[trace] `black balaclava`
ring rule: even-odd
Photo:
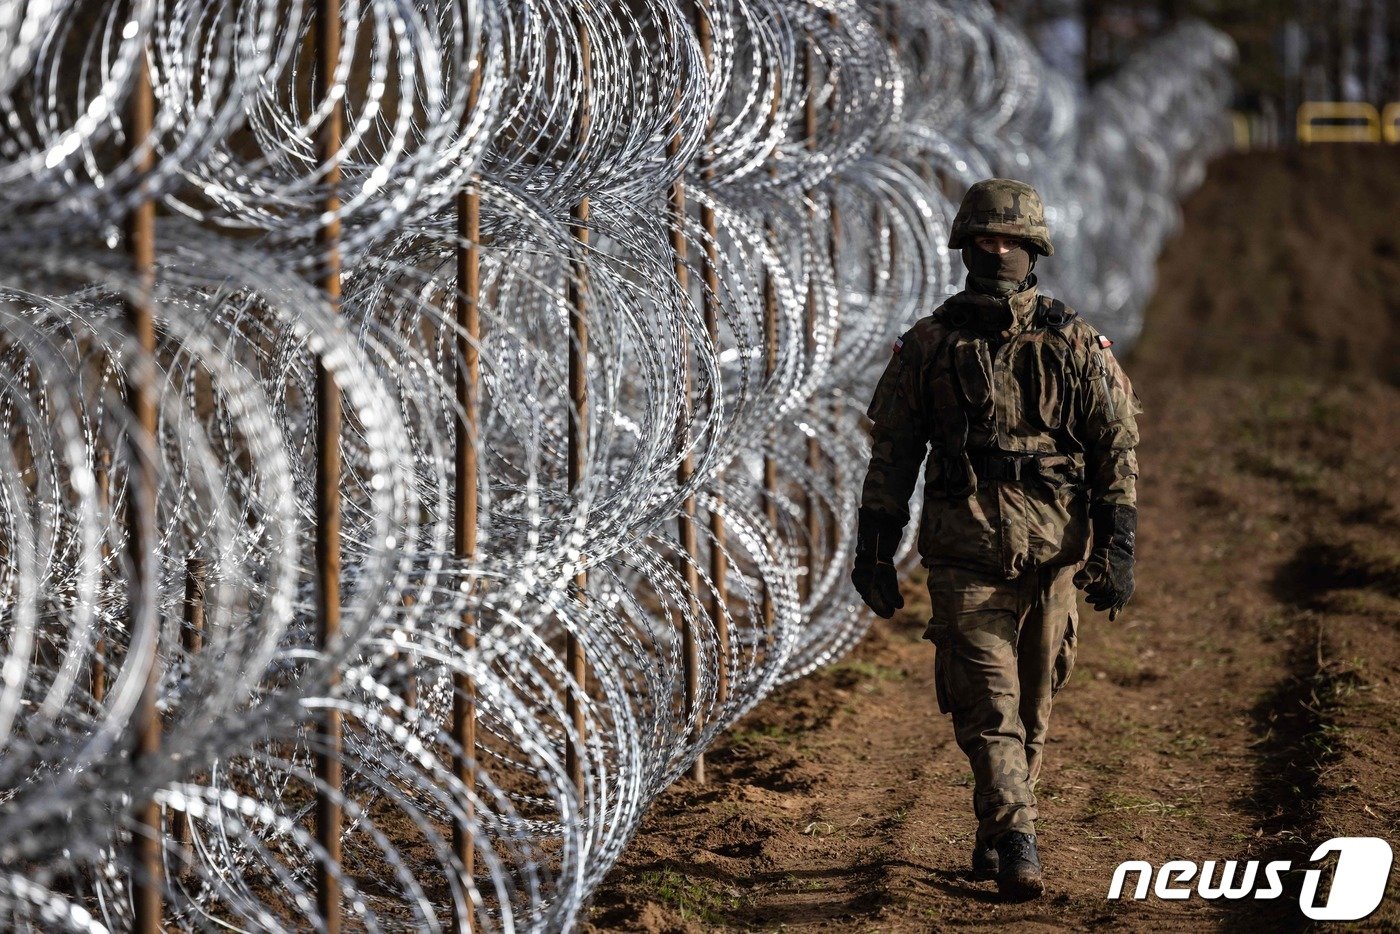
[[[970,288],[975,291],[1004,297],[1022,289],[1035,264],[1035,256],[1023,246],[1019,246],[1005,253],[993,253],[974,245],[963,247],[962,257],[969,274],[968,283]]]

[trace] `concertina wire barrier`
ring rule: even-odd
[[[961,264],[942,247],[961,192],[983,176],[1022,177],[1041,188],[1057,249],[1041,280],[1121,340],[1137,334],[1160,246],[1178,224],[1176,204],[1227,140],[1230,41],[1199,23],[1179,27],[1089,92],[1045,68],[1021,33],[982,2],[804,0],[370,0],[70,1],[0,8],[0,223],[3,308],[3,667],[0,671],[0,924],[29,930],[179,929],[560,930],[572,927],[655,797],[772,688],[832,662],[859,640],[870,622],[846,581],[867,444],[862,411],[894,336],[960,286]],[[340,626],[324,621],[332,589]]]

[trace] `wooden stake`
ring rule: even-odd
[[[816,151],[817,116],[816,87],[814,77],[816,57],[812,45],[814,37],[810,36],[804,46],[804,74],[809,89],[804,102],[804,137],[809,151]],[[805,511],[808,547],[806,572],[800,580],[800,596],[805,601],[810,598],[813,588],[817,540],[821,532],[819,506],[814,493],[806,496]],[[810,360],[816,353],[816,320],[819,312],[817,287],[809,281],[806,298],[805,333],[805,344]],[[806,463],[812,475],[816,476],[821,469],[822,457],[820,446],[814,433],[806,438]],[[816,220],[816,190],[810,190],[805,193],[810,205],[810,218]]]
[[[778,352],[778,300],[773,276],[765,269],[763,278],[764,334],[764,379],[769,381],[776,372]],[[776,462],[768,444],[763,457],[763,505],[766,521],[776,536],[778,530],[777,490],[778,486]],[[766,647],[771,649],[775,641],[774,627],[776,616],[772,588],[765,584],[761,598],[760,612],[765,632]],[[775,74],[773,78],[773,95],[770,104],[769,120],[776,120],[780,90],[780,77]],[[764,222],[765,239],[774,251],[778,249],[778,234],[769,221]]]
[[[340,484],[342,469],[340,442],[342,413],[341,394],[332,372],[318,359],[316,374],[316,603],[318,648],[325,650],[332,645],[340,633],[341,528]],[[339,880],[331,868],[340,862],[343,819],[341,800],[343,727],[338,709],[328,708],[318,720],[315,747],[315,772],[323,787],[318,788],[315,812],[317,837],[326,854],[318,869],[316,902],[328,934],[339,934],[342,918]],[[327,167],[325,211],[331,216],[317,234],[324,269],[320,286],[333,310],[338,313],[341,299],[340,204],[338,188],[341,177],[339,156],[342,140],[342,103],[335,103],[317,133],[318,162]],[[334,74],[341,52],[341,13],[339,0],[317,0],[315,40],[317,59],[315,101],[325,103],[334,89]],[[333,693],[339,677],[333,672],[328,687]]]
[[[568,363],[568,379],[571,407],[575,416],[569,420],[568,447],[568,490],[575,493],[581,482],[586,463],[588,422],[587,372],[589,331],[586,299],[587,271],[585,264],[581,261],[575,263],[568,286],[571,333]],[[566,640],[566,667],[577,685],[577,694],[570,692],[566,700],[566,711],[572,723],[578,743],[583,742],[585,725],[582,696],[586,689],[587,667],[583,647],[576,634],[570,631]],[[591,119],[587,98],[591,81],[590,42],[586,28],[579,27],[581,101],[575,124],[575,139],[581,143],[586,139]],[[586,252],[589,241],[589,202],[586,196],[572,209],[573,233],[582,251]],[[577,790],[582,794],[584,781],[581,751],[572,739],[566,748],[566,767]],[[587,572],[581,570],[575,577],[575,585],[581,597],[587,594]]]
[[[460,412],[455,436],[454,551],[464,569],[476,556],[478,531],[478,463],[476,443],[479,428],[480,252],[480,201],[479,178],[474,178],[469,186],[457,194],[458,239],[456,248],[457,290],[455,299],[456,347],[456,401]],[[460,671],[454,677],[453,739],[457,747],[453,757],[454,774],[469,792],[475,787],[476,695],[474,682]],[[474,874],[475,841],[467,822],[474,816],[474,806],[469,797],[463,803],[465,814],[454,823],[454,849],[469,885]],[[478,620],[470,608],[463,614],[456,641],[464,656],[476,650]],[[481,82],[481,68],[478,62],[470,84],[468,109],[474,109]],[[458,927],[464,934],[472,929],[471,914],[466,915],[467,923]]]
[[[828,260],[832,270],[834,297],[839,313],[841,268],[839,261],[839,251],[841,232],[841,214],[833,192],[828,198],[829,235],[828,240]],[[826,554],[831,554],[834,549],[836,534],[836,526],[834,513],[833,521],[828,523],[825,529]],[[815,510],[809,513],[809,539],[815,543],[815,536],[820,530],[814,526]],[[841,402],[833,400],[831,407],[833,418],[833,424],[840,424]],[[834,486],[837,479],[837,469],[835,461],[831,461],[828,465]],[[828,21],[834,30],[840,22],[835,14],[829,14]],[[812,461],[811,452],[809,448],[809,466]],[[837,336],[833,332],[832,341]],[[815,447],[815,439],[811,441]]]
[[[135,338],[139,356],[128,370],[128,405],[134,417],[134,432],[129,468],[127,513],[130,574],[128,593],[128,632],[133,636],[146,630],[152,634],[145,659],[129,658],[130,664],[145,663],[149,672],[133,718],[135,767],[160,753],[161,725],[156,704],[159,679],[156,595],[156,569],[152,564],[157,536],[155,452],[157,430],[154,316],[152,306],[155,276],[155,202],[148,197],[133,208],[126,221],[126,245],[136,279],[136,294],[126,303],[127,322]],[[163,876],[160,808],[153,799],[137,802],[132,843],[133,928],[139,934],[155,934],[160,931],[163,908]],[[138,60],[128,120],[128,144],[144,173],[154,169],[154,149],[144,149],[153,130],[155,102],[145,49]]]
[[[687,592],[688,611],[681,618],[685,708],[687,716],[695,716],[695,734],[700,732],[703,722],[698,712],[700,668],[698,641],[694,628],[698,612],[699,574],[699,553],[696,529],[697,505],[694,495],[687,495],[677,518],[678,542],[687,558],[677,561]],[[680,336],[682,360],[682,399],[676,429],[676,442],[686,450],[677,468],[677,482],[682,488],[693,481],[695,461],[689,452],[689,420],[693,410],[694,376],[689,337],[682,328]],[[688,301],[690,288],[687,242],[685,236],[687,209],[683,177],[678,177],[670,189],[671,228],[670,233],[673,258],[673,269],[679,293]],[[701,784],[705,783],[705,766],[703,753],[696,757],[691,770],[692,779]],[[667,143],[668,156],[674,158],[680,151],[682,140],[678,132]]]
[[[771,274],[765,272],[763,284],[765,361],[765,378],[770,379],[776,373],[778,350],[778,304],[776,288]],[[778,490],[777,465],[769,447],[764,450],[763,465],[764,515],[773,533],[779,532],[777,498]],[[760,609],[768,645],[772,646],[774,640],[775,606],[771,587],[764,585]],[[771,226],[765,224],[765,233],[771,244],[776,240],[776,233]]]
[[[188,659],[193,659],[202,650],[205,606],[205,571],[203,559],[190,555],[186,560],[185,588],[183,604],[181,636],[182,647]],[[173,836],[187,863],[192,860],[192,837],[188,816],[182,811],[174,813],[172,821]]]
[[[681,620],[685,707],[688,716],[695,715],[699,690],[699,650],[694,625],[695,606],[693,601],[700,588],[698,569],[699,556],[695,524],[697,511],[695,496],[689,495],[684,500],[677,521],[678,541],[687,558],[678,561],[687,591],[690,612],[683,614]],[[672,213],[671,242],[673,253],[673,267],[679,293],[688,297],[689,287],[688,248],[684,233],[686,206],[683,180],[677,179],[671,188],[670,203]],[[694,382],[689,339],[682,330],[682,399],[677,428],[677,443],[688,445],[688,426]],[[687,450],[677,469],[677,484],[683,486],[691,482],[694,472],[694,459]],[[705,780],[704,756],[698,756],[692,766],[692,779],[703,784]],[[679,150],[680,138],[674,136],[668,147],[672,156]],[[702,726],[697,716],[696,731]]]
[[[107,684],[105,659],[107,640],[100,633],[94,641],[93,656],[90,671],[90,692],[96,705],[101,705],[105,699]],[[100,451],[95,471],[98,504],[103,516],[107,516],[110,508],[110,480],[111,450],[104,446]],[[107,535],[103,536],[100,547],[104,566],[110,553]]]
[[[720,498],[717,491],[712,497],[716,502],[709,515],[711,545],[709,553],[709,568],[712,585],[709,613],[717,636],[717,678],[716,699],[721,705],[728,698],[730,677],[729,666],[730,637],[728,616],[727,565],[724,549],[726,538],[724,518],[718,507]],[[719,268],[717,219],[714,210],[707,203],[700,206],[700,222],[706,237],[701,269],[704,286],[702,301],[703,314],[711,347],[717,349],[719,345]],[[713,37],[710,21],[697,1],[694,7],[697,38],[707,68],[712,65]],[[708,149],[702,156],[701,179],[708,185],[714,180]],[[717,383],[712,389],[712,407],[718,402],[721,386]]]

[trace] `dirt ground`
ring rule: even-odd
[[[1400,846],[1400,445],[1400,227],[1400,158],[1393,147],[1317,148],[1295,153],[1233,155],[1219,161],[1185,208],[1186,228],[1165,252],[1146,334],[1124,362],[1144,401],[1137,597],[1115,624],[1083,606],[1077,670],[1056,705],[1039,797],[1041,850],[1049,891],[1038,903],[1002,905],[991,882],[972,881],[965,871],[973,836],[970,771],[933,699],[931,645],[919,640],[928,606],[920,578],[906,579],[906,611],[874,631],[847,660],[777,693],[736,726],[709,754],[710,784],[679,783],[658,800],[590,912],[593,931],[823,930],[908,932],[949,928],[1287,930],[1304,927],[1296,894],[1312,848],[1335,835],[1378,836]],[[1114,866],[1134,857],[1159,865],[1170,859],[1290,859],[1285,895],[1275,900],[1106,901]],[[1368,928],[1400,931],[1396,872]]]

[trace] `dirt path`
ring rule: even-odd
[[[1125,859],[1289,859],[1301,869],[1314,846],[1337,835],[1381,836],[1400,846],[1400,458],[1399,344],[1400,258],[1390,213],[1400,201],[1400,167],[1390,152],[1318,150],[1295,156],[1237,156],[1219,163],[1187,208],[1187,232],[1167,250],[1149,332],[1127,365],[1144,399],[1139,590],[1129,612],[1114,623],[1082,606],[1079,665],[1056,707],[1040,796],[1040,834],[1050,893],[1029,905],[1000,905],[991,883],[971,881],[965,871],[972,839],[970,772],[932,698],[932,647],[919,639],[928,603],[917,580],[906,581],[907,612],[876,629],[846,661],[781,691],[740,723],[709,755],[711,782],[704,789],[683,781],[658,800],[590,915],[594,930],[694,931],[732,929],[924,931],[947,927],[1053,929],[1109,924],[1129,929],[1292,929],[1300,926],[1297,871],[1285,875],[1286,895],[1274,901],[1106,901],[1113,868]],[[1399,873],[1372,924],[1400,930]]]

